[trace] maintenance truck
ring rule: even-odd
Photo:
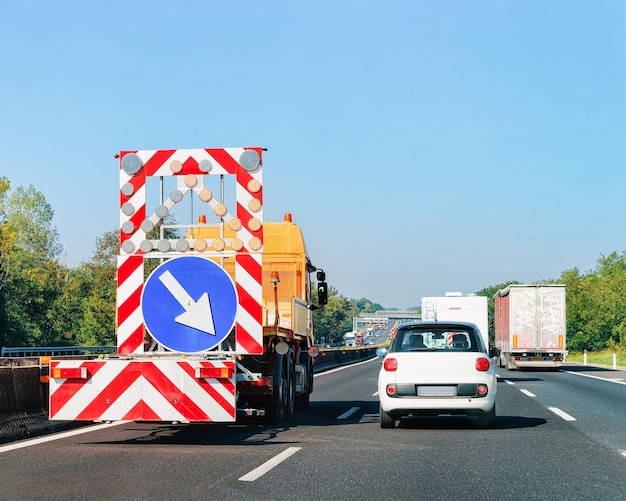
[[[324,270],[311,264],[300,228],[287,213],[281,222],[263,222],[262,147],[211,149],[122,151],[116,156],[120,162],[120,251],[117,260],[117,353],[94,359],[52,359],[50,363],[50,420],[105,421],[119,420],[177,422],[235,422],[238,418],[263,416],[275,424],[291,417],[297,404],[306,408],[313,388],[313,369],[317,352],[314,342],[312,311],[328,302]],[[180,208],[192,211],[187,222],[178,222]],[[313,304],[313,281],[310,274],[317,273],[317,304]]]
[[[489,349],[488,312],[487,297],[474,294],[469,294],[465,296],[460,292],[446,292],[444,296],[434,297],[421,297],[421,312],[423,320],[432,321],[462,321],[474,323],[480,330],[486,350]]]
[[[516,284],[497,291],[494,298],[495,347],[498,351],[498,366],[511,370],[527,368],[548,368],[556,370],[565,360],[567,355],[566,344],[566,285],[556,284],[532,284],[528,285]]]

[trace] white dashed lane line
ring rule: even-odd
[[[575,421],[577,419],[556,407],[548,407],[549,410],[566,421]],[[534,398],[537,396],[529,391],[525,389],[519,389],[520,392],[529,397]],[[505,379],[504,382],[510,385],[515,386],[514,382]]]
[[[281,463],[300,450],[302,447],[290,447],[265,463],[239,478],[239,481],[255,481],[263,475]]]

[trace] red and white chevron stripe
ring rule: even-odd
[[[140,246],[147,236],[141,224],[147,221],[155,222],[159,219],[146,214],[146,179],[151,176],[193,176],[234,175],[236,180],[236,216],[241,222],[241,227],[237,231],[237,238],[242,242],[242,248],[236,252],[236,275],[234,279],[239,297],[239,305],[236,323],[236,351],[240,354],[261,354],[263,349],[262,306],[262,267],[263,233],[262,166],[251,172],[243,168],[239,160],[245,151],[254,150],[262,158],[262,148],[226,148],[218,149],[147,150],[120,152],[120,255],[118,259],[118,284],[117,307],[118,352],[122,354],[143,353],[143,322],[140,300],[143,283],[143,253]],[[126,154],[136,154],[142,164],[136,173],[130,174],[124,171],[121,164]],[[192,188],[179,183],[183,195],[192,190],[200,192],[203,182]],[[218,251],[190,252],[185,255],[220,256]],[[163,203],[169,208],[178,203],[169,199]],[[208,173],[200,167],[208,162],[212,168]],[[170,256],[181,255],[176,251],[171,251]]]
[[[236,373],[234,361],[191,361],[156,359],[152,360],[98,360],[82,361],[76,360],[52,361],[50,371],[82,368],[86,369],[86,379],[70,379],[50,378],[50,420],[82,420],[89,421],[106,420],[208,422],[234,422],[236,418]],[[225,369],[219,377],[202,378],[200,370]]]

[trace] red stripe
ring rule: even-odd
[[[239,299],[239,304],[246,311],[260,324],[262,320],[262,308],[258,301],[251,296],[246,289],[237,284],[237,291]]]
[[[195,368],[188,363],[184,362],[178,362],[178,365],[191,377],[198,382],[200,386],[210,397],[217,404],[232,417],[234,417],[236,412],[236,408],[215,389],[215,386],[220,385],[226,389],[232,397],[235,395],[235,386],[231,380],[227,379],[214,379],[209,382],[204,379],[195,379]],[[214,365],[209,363],[204,363],[200,365],[207,367],[214,367]]]
[[[225,149],[206,149],[206,151],[218,162],[220,166],[230,174],[234,174],[242,168],[239,163],[228,153],[227,153]]]
[[[77,416],[76,420],[98,420],[102,415],[137,379],[141,375],[142,369],[140,362],[130,362]]]
[[[236,257],[237,264],[244,268],[248,273],[257,283],[262,284],[262,265],[249,254],[238,254]]]
[[[133,332],[122,344],[118,345],[118,354],[122,355],[126,354],[136,353],[143,343],[144,339],[143,338],[143,322]]]
[[[138,288],[118,307],[118,327],[123,324],[123,322],[127,320],[129,316],[133,314],[140,306],[141,296],[143,284],[139,284]]]
[[[132,176],[127,182],[132,185],[134,189],[133,190],[133,194],[129,196],[124,195],[120,190],[120,207],[125,203],[130,200],[131,197],[140,189],[144,186],[145,182],[145,176],[140,174]]]
[[[161,168],[165,163],[177,150],[157,150],[153,155],[144,165],[144,171],[146,176],[153,176],[159,168]]]
[[[81,364],[80,367],[87,367],[88,375],[88,379],[84,380],[71,379],[67,379],[51,394],[50,401],[50,418],[53,419],[56,414],[60,411],[77,392],[84,385],[101,369],[105,362],[93,361],[88,361]],[[52,375],[52,370],[62,363],[59,361],[51,361],[50,372]]]
[[[117,276],[118,274],[118,284],[124,283],[143,263],[143,255],[132,255],[123,261],[119,266]]]
[[[190,421],[209,421],[210,419],[196,403],[180,389],[173,384],[154,364],[150,363],[148,367],[144,367],[143,375],[145,379],[151,383],[157,390],[178,412],[182,414],[184,418]],[[144,362],[144,366],[148,365]],[[177,403],[173,402],[177,399]]]
[[[237,345],[241,347],[246,353],[251,354],[263,354],[263,346],[256,341],[253,336],[249,333],[237,322],[236,329],[236,341]]]
[[[121,420],[136,421],[142,420],[147,421],[160,421],[161,417],[155,412],[152,409],[147,403],[142,400],[141,399]]]

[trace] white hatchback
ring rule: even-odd
[[[483,343],[481,334],[476,324],[463,322],[413,322],[399,325],[388,349],[380,348],[377,353],[383,360],[378,380],[378,391],[380,403],[380,424],[382,428],[394,428],[397,420],[404,416],[422,416],[463,415],[477,418],[477,425],[482,428],[494,428],[496,418],[496,400],[497,380],[494,367]]]

